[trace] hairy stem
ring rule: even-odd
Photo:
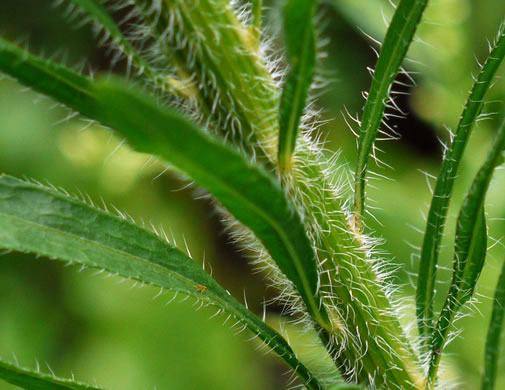
[[[400,325],[386,287],[379,274],[383,264],[373,254],[364,237],[352,228],[345,202],[327,176],[330,165],[318,148],[304,135],[294,157],[292,172],[282,180],[288,194],[296,203],[318,254],[319,294],[322,298],[322,310],[328,313],[330,325],[313,316],[310,322],[315,322],[321,338],[346,377],[350,380],[379,387],[402,389],[421,389],[424,384],[424,378],[417,358]],[[196,72],[191,76],[212,81],[203,85],[202,99],[220,99],[211,106],[220,107],[211,113],[218,117],[221,110],[229,113],[240,125],[236,127],[242,139],[266,155],[272,165],[277,165],[278,129],[277,114],[280,95],[278,83],[272,78],[267,61],[254,43],[255,37],[244,23],[240,22],[227,0],[199,0],[198,7],[181,0],[163,3],[166,7],[159,16],[168,20],[173,20],[166,44],[187,56],[186,66],[188,72]],[[289,297],[294,306],[302,304],[295,294]],[[295,311],[302,312],[306,310],[295,307]],[[205,71],[198,75],[197,70]]]

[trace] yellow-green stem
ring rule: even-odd
[[[315,150],[308,139],[303,139],[297,151],[291,176],[283,179],[287,193],[291,195],[305,219],[308,233],[313,239],[318,256],[321,281],[320,291],[325,311],[329,314],[331,326],[319,322],[320,335],[328,347],[342,348],[341,354],[333,353],[336,364],[344,366],[344,375],[357,382],[394,389],[423,389],[425,381],[419,362],[400,325],[391,302],[373,264],[376,260],[369,254],[362,237],[350,224],[343,200],[339,198],[324,172],[325,157]],[[248,27],[241,23],[226,0],[200,0],[197,8],[182,0],[166,1],[168,15],[179,15],[181,20],[173,27],[181,29],[173,34],[187,37],[186,46],[178,49],[195,58],[194,62],[206,77],[214,81],[203,94],[203,99],[218,95],[227,97],[218,103],[239,121],[243,127],[251,129],[255,136],[244,140],[256,143],[252,146],[270,158],[270,163],[276,165],[278,128],[277,115],[280,92],[258,50],[257,38]],[[202,39],[195,41],[195,33]],[[168,41],[167,46],[177,43]]]

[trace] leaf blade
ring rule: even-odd
[[[481,390],[494,390],[496,380],[501,337],[503,330],[505,314],[505,263],[504,263],[496,286],[492,314],[488,330],[486,341],[484,365],[484,369],[482,377]]]
[[[10,384],[21,387],[27,390],[102,390],[104,389],[71,380],[58,378],[54,376],[26,369],[19,366],[8,363],[0,359],[0,378]]]
[[[360,127],[360,132],[358,150],[358,158],[355,172],[354,201],[354,224],[358,230],[362,230],[362,219],[364,211],[366,175],[369,158],[383,117],[391,87],[404,59],[427,4],[428,0],[400,0],[386,34],[375,69],[373,79],[364,109]]]
[[[313,23],[315,4],[312,0],[289,0],[284,8],[284,27],[287,49],[287,56],[290,67],[282,90],[279,113],[279,139],[278,158],[281,172],[289,171],[294,153],[302,115],[303,115],[312,80],[316,54],[315,49],[315,35]]]
[[[2,174],[0,178],[0,247],[42,255],[95,268],[99,268],[118,275],[186,294],[216,306],[239,320],[264,341],[298,374],[310,389],[321,389],[320,384],[297,358],[291,348],[282,337],[237,301],[197,264],[181,252],[150,232],[132,223],[63,194],[37,184],[28,183]]]
[[[90,118],[95,118],[98,113],[93,95],[91,80],[77,73],[66,67],[58,65],[52,62],[33,55],[13,44],[1,38],[0,39],[0,70],[25,85],[58,101]]]
[[[432,334],[430,364],[428,376],[429,382],[433,386],[435,381],[441,354],[446,343],[449,330],[456,314],[472,295],[484,264],[487,250],[487,229],[484,211],[485,198],[494,172],[497,166],[503,162],[503,152],[505,148],[505,120],[500,127],[484,163],[479,170],[466,196],[458,216],[456,232],[453,266],[453,276],[447,297],[435,330]]]
[[[472,92],[467,100],[452,143],[444,158],[436,184],[428,215],[421,253],[418,281],[418,285],[416,293],[416,309],[419,332],[421,336],[429,336],[433,326],[433,304],[438,256],[453,186],[457,171],[469,137],[484,103],[484,97],[495,75],[505,56],[505,25],[502,24],[499,30],[498,37],[479,75],[472,88]]]

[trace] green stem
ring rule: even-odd
[[[304,216],[305,225],[317,251],[320,282],[318,292],[323,300],[319,310],[328,315],[330,323],[326,323],[324,316],[313,313],[312,319],[321,330],[324,342],[335,361],[349,379],[365,384],[387,388],[420,389],[424,388],[424,377],[417,357],[410,345],[399,323],[390,300],[373,264],[382,261],[371,256],[361,236],[351,227],[345,205],[325,174],[327,162],[322,153],[315,151],[309,140],[302,137],[294,156],[296,163],[290,173],[284,176],[284,184],[289,196],[297,202],[298,212]],[[271,164],[277,164],[277,157],[279,126],[277,121],[280,93],[279,89],[272,79],[264,60],[258,55],[246,26],[241,25],[226,1],[211,1],[200,0],[199,7],[190,7],[187,2],[178,0],[170,3],[182,16],[181,33],[200,31],[202,35],[213,36],[198,48],[185,49],[187,54],[195,56],[194,64],[199,64],[215,82],[204,95],[231,96],[221,102],[223,110],[227,110],[241,123],[242,127],[251,129],[255,136],[246,140],[257,150],[265,153]]]

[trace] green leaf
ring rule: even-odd
[[[484,373],[483,371],[481,390],[494,390],[497,372],[498,359],[499,355],[501,338],[503,330],[505,314],[505,261],[504,263],[497,284],[495,292],[492,314],[491,320],[489,325],[486,343],[484,365]]]
[[[461,214],[470,211],[468,215],[461,217],[458,225],[459,235],[457,232],[456,249],[456,262],[458,277],[460,281],[459,292],[459,300],[462,305],[473,295],[474,289],[483,267],[487,249],[487,227],[484,210],[483,199],[481,208],[476,215],[466,207],[466,211],[462,209]],[[473,227],[471,231],[465,231],[464,225]],[[472,225],[472,220],[467,219],[470,214],[473,218],[473,226]]]
[[[25,85],[58,101],[90,118],[95,118],[97,115],[96,103],[93,96],[92,85],[91,80],[75,72],[68,68],[30,54],[26,51],[0,38],[0,70]]]
[[[358,150],[358,157],[355,176],[354,211],[354,224],[358,230],[362,230],[362,219],[364,211],[366,175],[370,155],[381,124],[391,88],[413,38],[427,4],[427,0],[401,0],[397,7],[385,37],[375,69],[371,86],[366,102],[361,122]]]
[[[300,121],[304,111],[312,80],[315,61],[315,36],[313,22],[316,2],[310,0],[289,0],[284,8],[284,29],[287,48],[287,57],[289,64],[289,70],[284,85],[281,97],[279,115],[279,141],[278,158],[281,171],[289,171],[292,163],[292,157],[295,150],[297,137],[299,133]]]
[[[66,379],[61,379],[54,376],[23,368],[0,360],[0,379],[1,379],[11,384],[22,388],[26,390],[103,390],[101,388],[96,387]]]
[[[445,156],[436,184],[428,216],[422,248],[416,297],[418,327],[421,336],[429,336],[433,326],[433,300],[435,292],[436,270],[438,258],[447,212],[452,195],[452,189],[459,165],[469,137],[484,103],[484,97],[494,78],[495,74],[505,55],[505,24],[501,25],[498,37],[478,77],[473,86],[472,91],[467,101],[453,140]]]
[[[456,314],[460,309],[471,297],[484,264],[487,248],[487,230],[484,211],[484,202],[495,168],[501,163],[503,158],[502,154],[505,148],[505,120],[499,129],[489,153],[484,163],[478,172],[466,196],[458,216],[455,243],[455,251],[453,264],[454,270],[450,288],[435,330],[432,334],[430,367],[429,368],[429,380],[433,385],[437,372],[441,354],[447,341],[447,336]]]
[[[281,357],[301,378],[309,389],[320,389],[319,383],[301,363],[285,340],[277,333],[237,301],[212,278],[196,263],[164,240],[145,229],[109,213],[95,208],[81,201],[39,184],[29,183],[4,175],[0,179],[0,247],[13,250],[41,255],[104,270],[127,278],[189,295],[214,306],[234,317],[260,338]]]

